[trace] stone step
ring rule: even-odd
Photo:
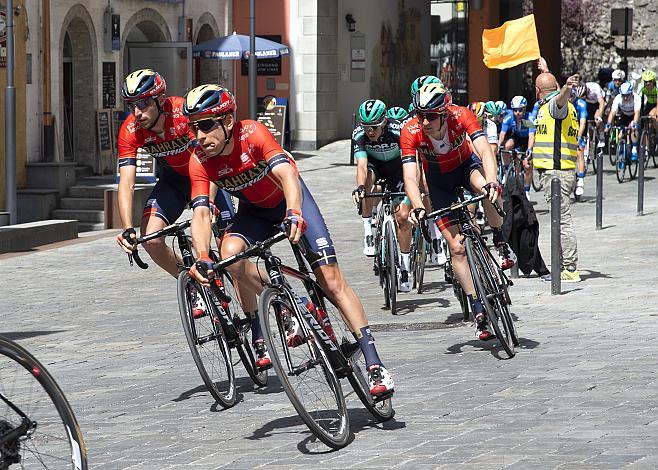
[[[104,222],[104,211],[100,210],[78,210],[59,209],[52,211],[52,217],[56,219],[77,220],[81,222]]]
[[[92,186],[101,185],[116,184],[116,175],[90,175],[82,177],[77,180],[76,185],[81,186]]]
[[[79,165],[81,166],[75,166],[75,172],[76,180],[78,180],[85,177],[93,175],[93,168],[90,166],[85,166]]]
[[[100,198],[85,198],[69,197],[65,197],[60,200],[58,209],[79,210],[104,210],[104,200]]]
[[[60,195],[60,190],[56,188],[43,188],[41,189],[30,188],[26,189],[21,189],[17,190],[17,205],[18,211],[17,216],[17,220],[19,224],[51,219],[51,213],[57,206]]]
[[[0,253],[23,251],[28,251],[34,247],[70,239],[77,238],[78,230],[76,220],[45,220],[41,221],[5,226],[0,228]]]
[[[0,212],[0,227],[3,226],[9,225],[10,221],[10,216],[9,212]]]
[[[100,185],[96,186],[92,185],[76,185],[68,188],[67,196],[75,198],[89,198],[104,199],[104,191],[107,189],[111,189],[113,185]]]
[[[81,232],[87,232],[94,231],[105,230],[105,223],[103,222],[98,223],[88,222],[79,222],[78,225],[78,231]]]

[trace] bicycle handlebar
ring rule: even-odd
[[[133,259],[140,269],[148,269],[149,265],[142,260],[136,247],[141,244],[150,240],[166,236],[174,235],[180,231],[187,229],[191,224],[191,220],[187,220],[182,222],[172,224],[162,229],[143,236],[136,239],[135,244],[135,248],[132,253],[128,255],[130,266],[133,266]]]

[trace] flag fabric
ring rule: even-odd
[[[505,69],[540,58],[540,53],[534,15],[532,14],[518,19],[505,22],[502,26],[492,29],[484,29],[482,37],[483,53],[483,61],[488,68]]]

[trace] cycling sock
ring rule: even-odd
[[[258,321],[257,310],[252,313],[247,313],[247,316],[249,316],[251,321],[252,343],[253,344],[260,340],[263,340],[263,336],[259,320]]]
[[[524,190],[525,192],[529,192],[530,188],[530,186],[524,186]]]
[[[401,270],[403,271],[407,271],[409,270],[410,260],[410,253],[405,253],[401,252]]]
[[[474,317],[484,312],[484,307],[482,303],[479,299],[477,299],[472,295],[467,295],[469,301],[473,312],[474,313]]]
[[[364,230],[364,236],[372,236],[372,218],[370,217],[362,217],[363,226]]]
[[[582,173],[576,173],[577,178],[580,179],[584,179],[584,178],[586,174],[585,172],[580,172]]]
[[[364,355],[366,363],[366,367],[369,368],[374,365],[383,365],[379,357],[374,344],[375,341],[371,333],[369,325],[364,327],[360,328],[359,332],[355,333],[358,343]]]
[[[500,245],[505,243],[505,241],[501,228],[493,228],[492,226],[493,237],[493,241],[495,246],[500,246]]]

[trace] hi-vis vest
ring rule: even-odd
[[[577,149],[578,144],[577,139],[579,124],[575,107],[569,101],[567,116],[563,119],[555,119],[550,115],[548,102],[541,106],[537,114],[536,123],[535,143],[533,149],[533,166],[538,169],[547,170],[553,169],[566,170],[575,169],[576,165]]]

